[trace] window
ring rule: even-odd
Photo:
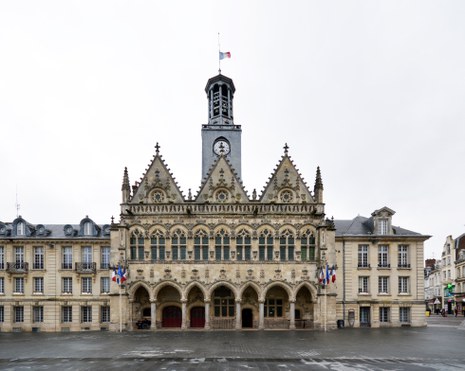
[[[165,259],[165,238],[163,234],[160,230],[157,230],[152,234],[151,239],[151,258],[152,262],[157,261],[157,260],[164,261]]]
[[[215,290],[213,303],[214,305],[214,317],[234,317],[234,306],[235,304],[234,297],[230,289],[222,287]]]
[[[197,261],[203,260],[206,261],[208,260],[208,241],[209,243],[208,235],[204,230],[200,230],[195,234],[194,241],[194,259]]]
[[[269,298],[265,300],[264,307],[264,313],[265,317],[283,317],[283,299],[277,298]]]
[[[0,306],[0,323],[3,323],[4,321],[4,306]]]
[[[378,222],[378,234],[383,235],[387,235],[388,233],[388,219],[379,219]]]
[[[282,234],[280,238],[280,260],[283,261],[293,261],[294,259],[294,238],[290,230],[285,230]]]
[[[358,292],[364,294],[368,294],[369,292],[369,277],[367,276],[360,276],[359,279],[359,285]]]
[[[370,267],[369,263],[368,262],[368,245],[359,245],[358,248],[358,267],[362,267],[365,268]]]
[[[251,260],[251,238],[247,231],[243,229],[238,233],[238,234],[236,238],[236,259],[239,261],[245,260],[247,261]]]
[[[44,321],[44,310],[43,306],[34,306],[33,309],[33,322],[36,323],[40,323]]]
[[[22,306],[14,306],[14,322],[16,323],[20,323],[24,322],[24,307]]]
[[[23,222],[18,222],[16,228],[17,236],[24,236],[25,234],[25,223]]]
[[[222,229],[216,234],[215,241],[215,260],[219,261],[222,260],[230,260],[230,238],[227,232],[223,229]]]
[[[62,309],[62,322],[65,323],[71,323],[72,321],[72,306],[63,306]]]
[[[85,269],[90,269],[94,268],[92,266],[93,259],[92,258],[92,247],[90,246],[85,246],[83,247],[82,248],[82,268]]]
[[[72,277],[63,277],[62,280],[62,293],[67,294],[72,294]]]
[[[87,222],[85,222],[83,227],[84,235],[87,236],[92,236],[93,232],[93,227],[91,222],[89,221]]]
[[[82,288],[82,294],[91,294],[92,292],[92,278],[90,277],[83,277],[81,278]]]
[[[381,323],[386,323],[390,322],[390,308],[388,307],[380,307],[379,310],[379,319]]]
[[[410,323],[410,308],[408,307],[400,307],[399,310],[399,318],[401,323]]]
[[[4,270],[5,268],[5,262],[4,247],[2,246],[0,246],[0,270]]]
[[[82,306],[81,309],[81,322],[84,323],[88,323],[92,322],[92,307],[90,306]]]
[[[34,247],[34,256],[33,269],[44,269],[44,252],[43,247],[37,246],[38,247]]]
[[[144,260],[144,239],[142,235],[142,234],[137,231],[136,230],[130,239],[130,256],[131,260]]]
[[[24,278],[22,277],[18,277],[14,278],[14,289],[13,293],[18,294],[24,294]]]
[[[410,266],[408,256],[408,252],[409,246],[407,245],[399,245],[398,248],[398,267],[401,268],[410,268]]]
[[[271,231],[267,229],[266,229],[260,234],[259,239],[259,260],[262,261],[269,260],[267,261],[272,261],[273,259],[273,239]]]
[[[101,247],[101,255],[100,268],[103,269],[109,269],[110,263],[110,247],[108,246],[103,246],[105,247]]]
[[[42,277],[34,277],[33,282],[33,287],[34,293],[44,293],[44,278]]]
[[[379,294],[388,294],[389,292],[389,277],[387,276],[380,276],[378,279],[378,290]]]
[[[4,294],[5,293],[4,290],[4,277],[0,277],[0,294]]]
[[[62,269],[72,269],[72,247],[68,246],[62,248]]]
[[[22,269],[25,267],[23,266],[24,260],[24,247],[20,246],[22,247],[15,247],[15,263],[19,264],[21,264],[17,267]]]
[[[109,293],[110,291],[110,281],[109,277],[101,277],[101,293]]]
[[[106,323],[110,322],[110,306],[101,306],[101,311],[100,322],[102,323]]]
[[[301,260],[304,261],[314,261],[315,259],[315,238],[312,233],[312,232],[308,230],[302,235],[301,240]]]
[[[389,253],[389,246],[387,245],[379,245],[378,248],[378,267],[388,268],[390,265],[388,261]]]
[[[399,277],[399,284],[398,286],[399,294],[405,294],[409,293],[409,277]]]
[[[174,233],[172,237],[172,248],[171,246],[172,254],[172,259],[173,261],[182,260],[186,260],[186,237],[184,233],[180,230],[179,229],[174,232]]]

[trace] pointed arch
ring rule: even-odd
[[[184,298],[188,298],[189,293],[192,289],[196,287],[200,289],[200,290],[204,296],[204,299],[207,298],[208,291],[203,285],[196,281],[192,281],[192,282],[188,284],[184,290]]]
[[[246,289],[250,287],[251,288],[256,292],[258,298],[262,297],[261,296],[261,291],[262,291],[258,283],[252,281],[248,281],[239,288],[238,293],[238,298],[242,298],[243,295]]]
[[[130,300],[134,300],[135,298],[135,294],[140,287],[141,287],[145,288],[149,295],[150,300],[154,300],[154,294],[152,289],[148,283],[144,281],[135,281],[128,290],[129,301]]]
[[[292,288],[287,284],[283,282],[277,281],[270,283],[263,288],[262,295],[261,299],[265,301],[266,295],[271,288],[276,287],[280,287],[284,289],[288,295],[288,299],[291,301],[295,299]]]
[[[183,291],[180,285],[177,283],[173,281],[164,281],[155,286],[155,287],[153,295],[154,299],[157,299],[160,291],[164,288],[167,287],[172,287],[178,291],[179,295],[181,300],[185,299],[183,296]]]
[[[316,287],[313,283],[304,281],[300,283],[294,288],[293,293],[295,299],[297,296],[297,294],[302,287],[306,287],[310,292],[310,293],[312,296],[312,298],[316,298],[318,293],[318,291]]]
[[[234,285],[229,282],[225,281],[219,281],[215,283],[208,289],[208,290],[206,298],[207,299],[211,300],[212,298],[213,292],[218,288],[222,286],[224,286],[230,289],[233,293],[236,299],[237,297],[238,299],[238,294],[237,289]]]

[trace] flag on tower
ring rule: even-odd
[[[231,53],[229,52],[221,52],[220,50],[219,55],[219,59],[222,60],[226,58],[231,58]]]

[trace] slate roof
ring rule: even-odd
[[[369,218],[358,216],[351,220],[333,220],[336,228],[336,236],[354,236],[375,235],[374,231],[373,218]],[[396,226],[392,226],[393,234],[397,236],[422,236],[422,234],[415,232]]]

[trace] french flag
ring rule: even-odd
[[[231,58],[231,53],[229,52],[221,52],[220,50],[219,55],[219,59],[221,60],[227,58]]]

